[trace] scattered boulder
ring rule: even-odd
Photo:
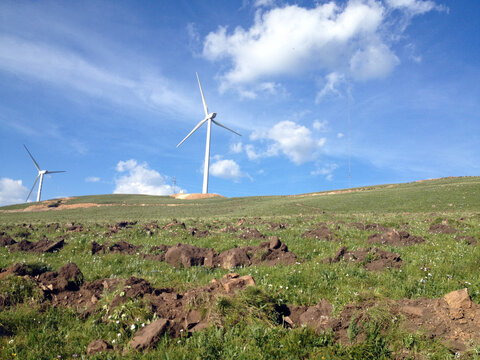
[[[104,340],[100,339],[96,339],[89,343],[87,347],[87,355],[92,355],[97,353],[106,351],[111,350],[114,348]]]

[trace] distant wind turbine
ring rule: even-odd
[[[204,194],[208,193],[208,184],[209,168],[210,148],[211,126],[212,122],[217,125],[226,129],[232,132],[237,135],[241,136],[240,134],[232,130],[215,120],[214,119],[217,115],[215,112],[209,113],[199,78],[197,72],[196,74],[202,98],[205,114],[205,118],[198,123],[193,129],[177,146],[177,148],[189,137],[199,128],[207,121],[207,130],[206,145],[204,167],[204,173],[202,193]]]
[[[43,181],[43,178],[45,174],[49,174],[67,172],[65,171],[55,171],[41,170],[38,164],[26,146],[24,145],[25,148],[34,163],[34,164],[38,171],[38,174],[34,183],[27,197],[26,202],[27,202],[38,180],[40,179],[39,185],[38,187],[37,200],[35,201],[39,202],[41,197],[41,193]]]

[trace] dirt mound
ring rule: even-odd
[[[457,230],[454,228],[442,223],[438,223],[440,224],[434,224],[430,226],[429,230],[431,233],[435,233],[437,234],[441,233],[442,234],[453,234],[457,233]]]
[[[369,236],[367,242],[371,244],[372,243],[377,243],[386,244],[394,246],[404,246],[416,244],[420,243],[425,242],[424,238],[417,236],[411,236],[408,232],[404,231],[398,231],[395,229],[391,229],[382,234],[378,233]]]
[[[10,246],[16,243],[16,241],[14,239],[7,235],[4,235],[0,236],[0,246]]]
[[[333,263],[338,262],[344,259],[349,262],[360,263],[364,266],[366,270],[373,271],[379,271],[388,268],[400,268],[403,262],[399,255],[386,251],[377,248],[367,249],[366,250],[362,249],[354,251],[350,251],[345,247],[341,247],[335,256],[332,258],[329,257],[322,260],[326,263]]]
[[[388,228],[382,225],[375,223],[364,224],[359,222],[353,222],[348,225],[359,230],[370,231],[378,231],[385,232],[389,230]]]
[[[125,241],[121,240],[121,241],[110,245],[108,242],[103,244],[99,244],[92,240],[91,247],[91,251],[92,255],[99,253],[104,253],[108,252],[130,254],[130,255],[137,254],[142,247],[142,245],[136,246]]]
[[[78,290],[83,283],[83,274],[75,263],[69,263],[59,268],[58,272],[51,271],[40,274],[38,278],[38,281],[41,289],[47,292],[56,293],[67,290]]]
[[[264,239],[267,237],[261,233],[256,229],[246,229],[243,233],[238,236],[240,238],[245,240],[258,239]]]
[[[60,250],[65,244],[65,242],[62,238],[58,241],[53,241],[46,239],[48,238],[44,238],[36,242],[31,242],[25,239],[11,245],[10,244],[9,251],[21,251],[39,253],[49,253]]]
[[[1,270],[0,273],[0,279],[4,278],[10,275],[23,276],[28,276],[33,277],[41,274],[47,271],[46,267],[41,266],[37,266],[25,264],[17,263],[11,266]]]
[[[201,238],[209,236],[210,234],[208,230],[201,230],[197,228],[192,228],[188,230],[193,237],[195,237]]]
[[[225,198],[227,197],[217,194],[207,194],[193,193],[189,194],[179,193],[180,194],[176,194],[170,195],[170,196],[176,199],[185,200],[195,200],[199,199],[216,198]]]
[[[319,332],[332,330],[337,340],[344,344],[364,340],[365,335],[363,327],[371,321],[368,311],[379,307],[383,312],[388,311],[390,318],[384,327],[396,321],[400,321],[400,326],[407,331],[413,333],[419,330],[425,332],[425,337],[437,339],[454,351],[465,351],[467,347],[480,341],[480,305],[473,302],[468,295],[468,290],[464,288],[447,294],[443,298],[435,299],[402,299],[397,301],[385,300],[378,302],[370,300],[360,303],[346,305],[335,319],[331,316],[333,307],[325,300],[321,300],[316,306],[300,306],[288,305],[285,318],[286,323],[293,327],[309,326]],[[352,327],[352,323],[356,324],[358,334],[353,338],[348,329]]]
[[[192,245],[180,243],[170,248],[169,248],[165,254],[165,261],[170,265],[175,267],[182,266],[184,267],[199,266],[206,264],[211,265],[213,263],[213,259],[216,255],[215,251],[212,249],[199,248]]]
[[[454,239],[461,241],[465,241],[468,245],[474,245],[474,246],[478,244],[478,240],[473,237],[469,236],[458,236]]]
[[[179,228],[186,229],[186,227],[185,223],[181,222],[181,223],[175,219],[173,221],[169,223],[162,227],[162,230],[167,230],[174,227],[177,228],[177,227]]]
[[[319,239],[320,240],[327,240],[332,241],[336,240],[335,235],[331,229],[324,223],[319,223],[321,224],[318,224],[316,229],[310,230],[302,234],[303,237]]]
[[[229,269],[241,266],[248,266],[256,264],[265,264],[271,266],[279,264],[294,264],[296,261],[296,255],[288,251],[288,247],[279,240],[278,237],[273,237],[270,241],[264,242],[257,246],[250,246],[230,249],[218,254],[212,249],[201,248],[188,244],[178,244],[168,249],[165,254],[165,261],[170,265],[176,267],[180,266],[185,267],[197,266],[216,267],[221,267],[225,269]]]

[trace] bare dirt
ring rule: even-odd
[[[397,301],[389,300],[378,302],[371,300],[356,304],[347,305],[336,318],[332,318],[332,306],[324,299],[314,306],[288,306],[288,310],[284,319],[286,323],[293,327],[309,326],[319,332],[333,330],[336,339],[345,345],[352,342],[363,341],[365,337],[365,331],[364,326],[371,320],[368,310],[376,308],[388,313],[388,323],[400,322],[402,328],[409,332],[425,331],[425,337],[436,338],[452,349],[461,352],[465,351],[471,342],[476,343],[480,342],[480,305],[471,301],[466,288],[446,294],[443,298],[435,299],[402,299]],[[348,338],[348,329],[353,320],[357,323],[359,334],[355,339]]]
[[[400,255],[376,248],[366,249],[361,249],[354,251],[348,251],[347,247],[343,246],[337,252],[333,258],[329,257],[322,260],[326,263],[334,263],[339,262],[343,259],[346,261],[363,264],[366,270],[373,271],[379,271],[390,268],[399,268],[402,266],[403,262]]]
[[[227,269],[242,266],[250,266],[256,264],[265,264],[271,266],[278,264],[294,264],[296,261],[296,255],[288,251],[288,247],[280,241],[278,237],[272,236],[269,241],[263,242],[257,246],[250,246],[231,249],[218,254],[214,249],[200,248],[190,244],[185,244],[179,243],[173,246],[164,245],[154,246],[150,248],[150,253],[140,252],[142,246],[136,246],[127,242],[123,241],[111,244],[107,242],[101,245],[93,241],[91,244],[91,251],[92,255],[99,253],[121,253],[131,255],[139,255],[146,259],[158,261],[166,261],[170,266],[187,268],[192,266],[221,267]]]
[[[429,230],[431,233],[442,234],[453,234],[457,233],[457,230],[454,228],[448,225],[441,223],[437,224],[434,224],[430,226]]]
[[[20,251],[38,253],[51,253],[60,250],[65,244],[64,238],[57,241],[50,240],[45,237],[37,242],[31,242],[25,239],[18,242],[9,237],[3,240],[0,244],[3,244],[3,246],[7,246],[11,252],[14,251]]]
[[[353,227],[359,230],[370,231],[374,231],[385,232],[389,230],[391,230],[390,229],[382,225],[375,223],[369,223],[365,224],[360,222],[353,222],[355,223],[350,223],[349,226]]]
[[[301,235],[304,237],[313,238],[321,240],[335,241],[337,240],[334,233],[333,232],[325,223],[319,223],[315,229],[307,231]]]
[[[217,194],[209,194],[193,193],[189,194],[180,193],[171,195],[170,196],[176,199],[185,200],[196,200],[200,199],[217,198],[225,198],[227,197]]]
[[[114,279],[101,279],[85,284],[81,270],[74,263],[69,263],[54,271],[47,271],[26,265],[16,264],[0,272],[0,278],[7,276],[25,276],[35,281],[44,293],[44,301],[50,302],[54,306],[62,306],[74,308],[86,317],[95,310],[98,302],[104,295],[105,290],[113,291],[123,284],[121,290],[111,302],[109,311],[131,299],[138,299],[157,315],[158,319],[136,333],[124,352],[146,350],[156,345],[161,336],[165,334],[176,337],[204,329],[211,323],[215,324],[220,320],[210,305],[218,295],[233,296],[239,290],[243,290],[246,286],[255,285],[254,279],[250,275],[242,276],[230,273],[218,280],[214,279],[208,285],[196,288],[180,293],[168,288],[155,288],[145,279],[133,277],[126,280]],[[318,332],[332,331],[336,340],[345,345],[365,340],[366,326],[373,320],[371,314],[382,312],[385,319],[384,328],[396,322],[407,332],[423,332],[425,337],[437,339],[455,351],[464,352],[471,343],[480,343],[480,305],[473,302],[469,297],[468,290],[464,288],[447,294],[443,298],[433,299],[367,300],[345,306],[337,317],[332,317],[332,305],[323,298],[318,304],[311,306],[286,305],[277,309],[283,317],[285,326],[296,327],[308,326]],[[90,343],[88,354],[112,349],[111,345],[99,338]],[[349,328],[354,321],[358,329],[356,336],[349,335]],[[342,257],[349,253],[344,249]]]
[[[383,233],[377,233],[369,236],[367,242],[370,244],[375,243],[386,244],[394,246],[403,246],[412,245],[425,242],[425,239],[419,236],[414,236],[403,230],[399,231],[395,229],[390,229]]]

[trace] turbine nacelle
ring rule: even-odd
[[[207,115],[209,116],[206,116],[210,119],[214,119],[215,118],[217,114],[214,112],[211,113]]]

